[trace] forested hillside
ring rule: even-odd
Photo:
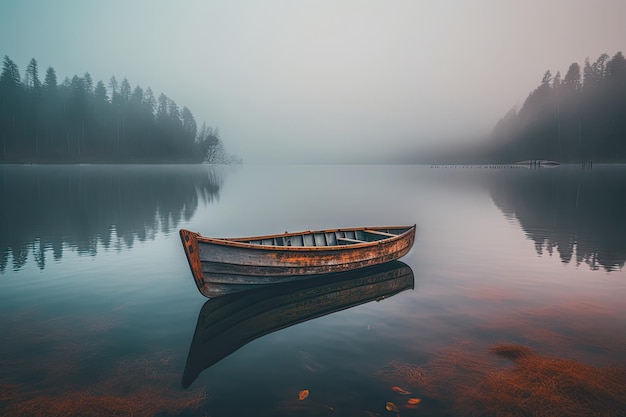
[[[489,161],[512,162],[531,159],[545,159],[563,162],[577,162],[587,160],[602,162],[626,162],[626,58],[619,52],[611,58],[605,53],[592,63],[587,59],[583,67],[573,62],[563,77],[560,72],[546,71],[540,85],[530,93],[520,110],[512,109],[495,127],[487,152]]]
[[[121,82],[112,76],[107,85],[101,81],[94,82],[89,72],[81,76],[75,75],[59,83],[55,69],[49,66],[41,80],[37,61],[33,58],[28,65],[22,78],[18,66],[6,55],[0,76],[0,163],[198,163],[202,162],[227,163],[236,159],[226,154],[217,129],[204,124],[199,128],[192,112],[185,106],[181,108],[163,93],[156,97],[151,88],[133,87],[125,77]]]

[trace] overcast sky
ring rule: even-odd
[[[56,69],[59,80],[89,71],[95,81],[127,77],[132,86],[150,87],[192,110],[199,124],[203,121],[218,128],[227,150],[244,158],[245,162],[370,160],[418,151],[428,145],[454,140],[475,140],[483,136],[508,109],[521,103],[540,82],[545,70],[566,72],[572,62],[583,64],[586,57],[594,62],[601,53],[626,52],[626,0],[435,0],[429,1],[367,0],[222,0],[106,0],[0,0],[0,54],[11,57],[23,73],[31,57],[37,59],[42,77],[49,65]]]

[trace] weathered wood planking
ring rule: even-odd
[[[208,297],[216,296],[210,288],[211,283],[227,284],[231,283],[257,285],[291,281],[317,275],[342,272],[376,265],[395,260],[407,254],[413,246],[416,226],[370,227],[302,232],[244,238],[216,238],[204,237],[197,233],[181,229],[180,234],[188,261],[197,286],[201,293]]]

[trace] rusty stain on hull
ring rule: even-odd
[[[191,270],[198,288],[203,295],[210,297],[212,292],[208,287],[213,283],[258,285],[292,281],[318,275],[343,272],[377,265],[396,260],[408,253],[414,242],[416,226],[403,226],[368,227],[300,232],[242,238],[215,238],[205,237],[197,233],[181,229],[180,235]]]
[[[205,284],[202,270],[202,266],[199,255],[199,250],[197,240],[198,235],[200,234],[181,229],[179,233],[181,238],[187,259],[195,281],[200,290]]]

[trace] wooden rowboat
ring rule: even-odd
[[[201,309],[187,359],[181,383],[184,388],[189,387],[202,371],[212,366],[251,341],[276,331],[310,320],[376,300],[383,300],[403,291],[414,288],[414,275],[411,268],[400,261],[393,261],[385,264],[343,273],[326,275],[317,279],[309,279],[293,282],[278,284],[207,300]]]
[[[408,253],[414,242],[416,226],[379,227],[367,227],[310,231],[241,238],[211,238],[183,229],[179,231],[189,265],[197,286],[201,293],[209,298],[235,291],[236,285],[249,286],[273,284],[309,278],[316,275],[345,272],[351,270],[373,266],[396,260]]]

